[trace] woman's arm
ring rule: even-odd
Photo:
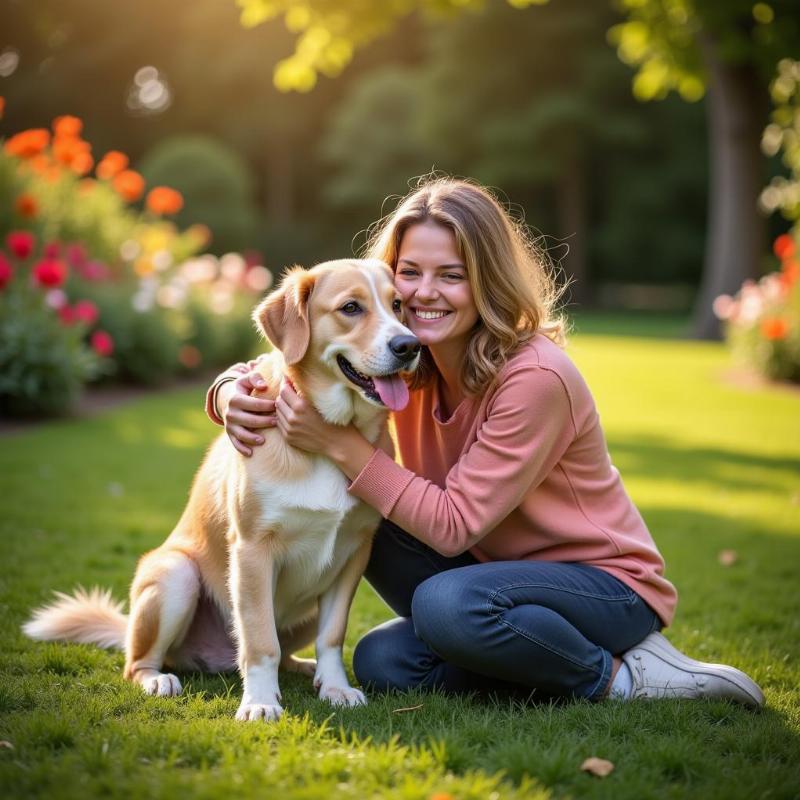
[[[265,440],[256,430],[276,426],[274,400],[250,396],[253,390],[267,388],[266,382],[256,369],[257,359],[249,362],[236,364],[220,375],[208,390],[206,397],[206,413],[213,422],[224,426],[233,446],[241,453],[248,457],[252,455],[252,447],[261,445]]]
[[[448,473],[444,489],[404,468],[368,443],[355,429],[329,426],[295,394],[284,387],[277,402],[278,425],[291,444],[329,456],[352,481],[350,491],[411,534],[444,555],[457,555],[475,544],[519,505],[524,495],[548,476],[576,436],[569,394],[559,376],[549,369],[526,365],[507,375],[494,397],[488,419],[483,424],[474,443]]]

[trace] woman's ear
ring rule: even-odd
[[[253,318],[270,342],[281,351],[287,364],[292,365],[302,360],[309,346],[311,330],[308,312],[308,302],[316,280],[308,271],[298,266],[287,272],[278,288],[266,297],[253,313]]]

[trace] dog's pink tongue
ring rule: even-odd
[[[394,411],[398,411],[404,409],[408,403],[409,399],[409,394],[408,389],[404,381],[397,373],[393,375],[384,377],[374,377],[373,380],[376,390],[382,402],[390,409]]]

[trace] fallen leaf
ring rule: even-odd
[[[614,769],[614,764],[607,760],[596,757],[590,757],[583,762],[580,769],[589,773],[597,777],[605,777],[611,773]]]
[[[394,709],[392,713],[403,713],[417,710],[423,707],[424,703],[413,706]]]
[[[0,740],[0,749],[6,749],[13,750],[14,748],[13,744],[10,742],[6,740],[2,740],[1,742]]]
[[[738,559],[738,553],[734,550],[726,549],[719,552],[718,556],[718,560],[721,565],[728,567],[736,563]]]

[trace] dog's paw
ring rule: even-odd
[[[168,697],[172,697],[180,695],[182,691],[182,687],[179,680],[175,675],[166,673],[145,679],[141,684],[146,694],[153,696]]]
[[[291,656],[281,661],[281,669],[290,672],[298,673],[312,678],[315,676],[317,668],[317,662],[313,659],[300,658],[295,656]]]
[[[319,695],[320,699],[326,700],[336,706],[345,706],[352,707],[362,705],[366,705],[367,701],[364,695],[360,690],[347,686],[328,686],[324,685],[320,688]]]
[[[283,708],[277,704],[267,704],[245,703],[243,702],[237,711],[235,718],[240,721],[274,721],[279,719],[283,712]]]

